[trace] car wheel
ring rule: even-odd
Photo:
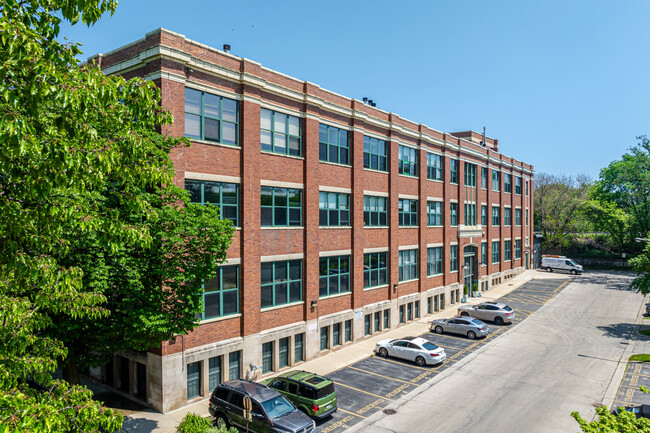
[[[469,316],[469,313],[463,311],[463,312],[460,313],[461,316]]]
[[[548,272],[552,272],[552,268],[551,267],[547,267],[546,270]]]
[[[222,428],[227,429],[228,427],[228,423],[224,415],[220,413],[218,413],[215,418],[215,424],[218,428]]]
[[[494,323],[498,325],[502,325],[504,322],[503,318],[499,316],[497,316],[496,318],[495,316]]]
[[[388,353],[386,349],[382,347],[382,348],[379,349],[379,355],[383,357],[387,357],[388,355]]]
[[[417,357],[416,357],[415,361],[418,366],[422,366],[426,365],[426,362],[424,358],[420,356],[419,356]]]
[[[576,275],[577,274],[576,270],[573,270],[573,269],[569,272],[573,275]]]
[[[467,334],[467,337],[470,339],[475,339],[476,337],[476,336],[475,332],[471,331],[470,330]]]
[[[442,334],[444,330],[443,329],[442,327],[438,325],[438,326],[435,327],[434,331],[438,334]]]

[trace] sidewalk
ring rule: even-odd
[[[365,358],[371,355],[376,343],[381,340],[389,338],[399,338],[407,336],[424,334],[428,331],[430,322],[435,319],[452,317],[456,315],[458,306],[463,305],[459,303],[447,307],[446,309],[390,331],[381,333],[316,359],[301,364],[298,368],[322,375],[326,375]],[[125,417],[122,433],[176,433],[176,427],[189,411],[205,417],[209,416],[208,409],[208,398],[180,409],[164,414],[151,410],[137,412],[121,411]],[[548,274],[533,270],[526,270],[517,276],[482,293],[482,297],[468,298],[468,304],[476,304],[488,301],[493,301],[509,293],[525,283],[536,277],[544,277]],[[648,350],[650,350],[650,341],[648,341]]]

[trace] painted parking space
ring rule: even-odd
[[[490,341],[497,338],[509,329],[524,320],[551,299],[572,281],[571,277],[538,280],[531,280],[497,301],[507,303],[515,311],[516,317],[511,324],[497,325],[493,323],[488,323],[490,331],[487,337],[471,340],[461,335],[426,333],[420,336],[445,349],[448,358],[441,364],[434,366],[418,366],[411,362],[395,358],[384,358],[373,355],[327,375],[335,383],[337,392],[339,409],[337,413],[329,419],[318,422],[318,428],[321,433],[341,432],[377,412],[382,410],[396,400],[412,391]]]
[[[613,408],[621,406],[628,406],[644,404],[650,404],[650,394],[646,394],[639,390],[642,385],[650,389],[650,363],[640,362],[629,362],[626,368],[626,370],[615,400],[613,404]]]

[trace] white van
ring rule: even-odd
[[[559,270],[568,271],[572,274],[581,274],[583,271],[583,267],[579,265],[574,261],[564,256],[550,255],[543,255],[541,262],[541,268],[544,269],[548,272],[552,272],[554,270]]]

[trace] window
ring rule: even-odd
[[[346,320],[344,323],[344,342],[348,342],[352,341],[352,320]]]
[[[433,312],[433,308],[432,297],[428,297],[430,298],[427,298],[427,314],[432,314]]]
[[[504,192],[507,193],[512,193],[511,176],[511,174],[504,173]]]
[[[416,319],[420,318],[420,301],[415,301],[414,304],[414,316]]]
[[[412,307],[412,303],[408,303],[407,306],[407,320],[409,321],[413,320]]]
[[[404,319],[404,305],[400,305],[399,308],[399,323],[402,324],[405,322]]]
[[[387,203],[388,199],[386,197],[364,196],[364,226],[388,226],[387,217]]]
[[[442,180],[443,176],[442,174],[443,168],[442,156],[430,153],[427,153],[427,179],[432,180]]]
[[[302,299],[302,260],[295,260],[291,261],[263,262],[261,266],[261,307],[263,308],[301,301]]]
[[[379,332],[381,329],[381,311],[380,313],[379,311],[374,313],[374,322],[373,320],[374,326],[374,332]]]
[[[508,241],[504,241],[504,261],[511,261],[511,241],[507,240]]]
[[[399,148],[399,174],[410,176],[417,176],[417,151],[416,149],[400,145]]]
[[[239,265],[220,266],[214,278],[203,284],[204,293],[203,298],[204,311],[200,318],[202,320],[218,317],[228,316],[239,312]]]
[[[319,192],[319,222],[320,226],[350,226],[349,195],[345,193],[323,192]]]
[[[185,137],[234,145],[238,145],[238,102],[230,99],[188,88],[185,88]]]
[[[266,342],[268,343],[263,343],[262,348],[262,372],[267,373],[273,371],[273,342]]]
[[[458,271],[458,246],[456,245],[451,245],[450,248],[450,270],[451,272],[456,271]]]
[[[185,188],[190,194],[190,201],[194,203],[207,204],[212,204],[219,207],[220,217],[231,220],[234,226],[238,226],[238,208],[239,188],[238,184],[193,180],[185,180]]]
[[[387,284],[387,252],[381,252],[379,253],[372,253],[364,254],[364,288],[368,288],[382,286]]]
[[[261,150],[276,153],[297,156],[301,156],[301,132],[300,119],[297,117],[261,108]]]
[[[476,204],[465,203],[464,207],[465,209],[464,217],[464,221],[465,225],[469,226],[473,226],[476,225]]]
[[[515,225],[517,226],[521,226],[521,209],[517,208],[515,210]]]
[[[221,374],[222,369],[221,356],[217,356],[209,359],[209,372],[208,370],[209,378],[209,389],[212,390],[216,388],[222,381]]]
[[[417,277],[417,249],[400,251],[399,252],[399,281],[406,281],[418,278]]]
[[[364,167],[375,170],[383,171],[387,171],[387,144],[385,141],[365,136],[364,137]]]
[[[476,165],[475,165],[471,163],[465,162],[465,171],[464,175],[465,181],[465,186],[474,187],[476,187]]]
[[[482,243],[481,244],[481,264],[483,265],[487,265],[487,244],[488,243],[484,242]]]
[[[341,344],[341,325],[340,323],[336,323],[332,325],[332,345],[333,347],[340,346]]]
[[[450,159],[450,183],[455,184],[459,183],[458,182],[458,160],[456,159]]]
[[[527,197],[528,195],[529,190],[528,185],[528,181],[525,181],[525,191]]]
[[[506,226],[510,226],[512,222],[511,213],[511,208],[509,207],[504,207],[504,225]]]
[[[349,132],[338,128],[321,124],[319,126],[319,157],[320,161],[349,165]]]
[[[443,203],[439,202],[427,201],[427,226],[442,226],[442,207]]]
[[[303,348],[304,334],[296,334],[294,337],[294,363],[296,363],[304,361],[304,350]]]
[[[321,297],[343,293],[350,291],[349,278],[350,274],[349,263],[349,255],[341,256],[321,257],[319,263],[319,294]]]
[[[500,207],[496,206],[492,206],[492,225],[496,226],[500,225]]]
[[[399,221],[399,226],[417,226],[418,224],[417,215],[418,217],[417,206],[417,200],[405,199],[399,199],[398,205]]]
[[[493,170],[492,173],[492,190],[495,191],[500,191],[500,172]]]
[[[443,273],[443,247],[433,247],[427,249],[427,275],[429,276],[441,274]]]
[[[529,224],[529,211],[527,208],[525,212],[526,212],[525,223],[527,227]]]
[[[229,361],[228,365],[229,367],[229,380],[233,380],[241,378],[240,369],[241,351],[236,351],[229,353]]]
[[[201,360],[193,363],[187,364],[187,400],[201,395]]]
[[[278,362],[278,367],[281,368],[287,367],[289,364],[289,337],[279,339]]]
[[[486,167],[481,167],[481,188],[486,190],[487,186],[488,168]]]
[[[521,259],[521,251],[522,243],[521,239],[517,239],[519,240],[515,240],[515,259]]]
[[[486,205],[482,205],[481,208],[481,224],[484,226],[488,225],[487,224],[487,207]]]
[[[499,263],[500,261],[499,241],[493,241],[492,244],[492,263]]]
[[[458,224],[458,218],[457,214],[458,204],[454,202],[450,202],[450,225],[453,226],[457,226]]]
[[[297,189],[292,189],[272,187],[261,187],[261,226],[302,226],[302,191]]]
[[[387,309],[383,311],[383,327],[385,330],[390,328],[390,311],[391,310]]]
[[[522,177],[518,176],[516,177],[515,178],[515,194],[520,195],[521,195],[521,189]]]
[[[328,349],[329,345],[329,326],[325,326],[320,328],[320,351]]]
[[[364,335],[367,336],[371,334],[371,314],[368,314],[364,315]]]

